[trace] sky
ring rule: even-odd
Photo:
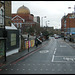
[[[40,26],[42,26],[42,16],[43,18],[43,26],[46,26],[46,22],[48,27],[54,27],[54,29],[60,29],[61,27],[61,19],[63,16],[69,14],[67,13],[72,13],[74,10],[75,1],[12,1],[12,13],[17,13],[18,8],[24,5],[25,6],[28,8],[29,8],[30,12],[30,14],[33,14],[35,16],[39,16],[40,18]],[[68,9],[68,7],[71,7],[71,9]],[[47,16],[46,17],[46,18],[43,17]]]

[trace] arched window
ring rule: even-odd
[[[4,13],[2,8],[1,11],[1,15],[3,18],[3,13]]]

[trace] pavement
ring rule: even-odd
[[[70,42],[70,41],[66,39],[65,42],[69,44],[69,45],[75,49],[75,43],[74,42]]]
[[[27,50],[23,50],[20,52],[10,55],[6,57],[6,62],[4,56],[1,60],[0,58],[0,67],[4,67],[2,66],[7,65],[17,60],[26,55],[27,55],[32,52],[41,47],[42,44],[43,45],[48,41],[44,41],[40,46],[39,44],[38,47],[35,46],[31,48],[29,48],[29,53],[27,48]]]

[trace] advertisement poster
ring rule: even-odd
[[[35,46],[34,45],[34,40],[31,40],[31,47]]]
[[[26,49],[28,49],[28,45],[30,49],[30,41],[26,41],[25,44]]]

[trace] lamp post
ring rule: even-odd
[[[4,3],[4,35],[7,35],[5,27],[6,24],[5,21],[6,23],[5,18],[5,0]],[[5,63],[6,61],[6,36],[4,36],[5,41],[4,42],[4,51]]]
[[[49,21],[50,20],[46,21],[46,31],[47,29],[48,25],[47,27],[47,22],[51,22]]]
[[[42,20],[42,28],[43,26],[43,18],[46,18],[46,16],[45,16],[41,18]]]

